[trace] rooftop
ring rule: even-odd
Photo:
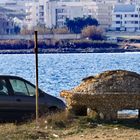
[[[114,10],[114,12],[135,12],[135,5],[127,4],[118,4],[120,5],[115,5]]]

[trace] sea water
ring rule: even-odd
[[[46,92],[53,95],[58,96],[59,96],[60,91],[64,90],[68,90],[74,87],[80,83],[83,78],[100,73],[104,71],[111,70],[120,69],[132,71],[139,73],[140,73],[140,53],[80,53],[78,54],[39,54],[39,87]],[[3,74],[8,75],[14,75],[22,77],[28,80],[33,83],[35,83],[35,58],[34,54],[0,54],[0,74],[3,75]]]

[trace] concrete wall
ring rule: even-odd
[[[80,39],[81,37],[81,35],[79,34],[51,34],[47,35],[38,35],[38,38],[41,39]],[[33,40],[34,39],[34,35],[0,35],[0,40],[14,39],[18,39]]]

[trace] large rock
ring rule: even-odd
[[[134,72],[127,71],[123,70],[116,70],[112,71],[107,71],[95,76],[91,76],[83,79],[81,84],[78,86],[69,91],[62,91],[60,95],[67,100],[68,108],[69,112],[72,112],[76,114],[85,113],[87,108],[90,108],[90,110],[95,110],[102,119],[106,119],[108,120],[113,119],[117,119],[117,111],[124,109],[140,109],[140,75]]]

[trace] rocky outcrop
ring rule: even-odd
[[[140,109],[140,75],[134,72],[127,71],[123,70],[115,70],[113,71],[107,71],[95,76],[91,76],[83,79],[81,84],[78,86],[69,91],[62,91],[61,93],[61,97],[65,98],[67,102],[68,106],[68,110],[69,112],[78,113],[78,114],[84,112],[88,108],[97,112],[97,113],[101,119],[111,120],[112,119],[117,119],[117,111],[124,109]]]

